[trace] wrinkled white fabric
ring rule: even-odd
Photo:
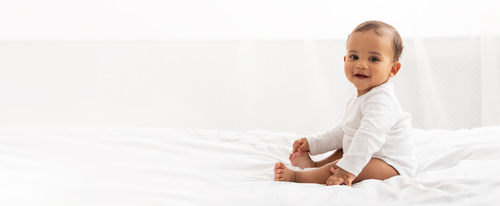
[[[384,181],[369,180],[354,184],[353,187],[341,186],[327,186],[320,184],[302,184],[273,181],[273,167],[276,162],[283,162],[292,169],[299,170],[290,166],[288,159],[292,143],[301,136],[290,133],[276,133],[265,131],[233,132],[229,131],[188,131],[159,129],[101,127],[0,127],[0,205],[153,205],[333,205],[405,205],[409,204],[462,205],[496,205],[500,198],[500,127],[489,127],[455,131],[436,130],[430,131],[414,130],[418,168],[415,177],[397,176]]]

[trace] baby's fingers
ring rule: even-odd
[[[333,175],[331,176],[327,179],[326,186],[330,186],[333,185],[333,182],[335,178]]]
[[[332,167],[331,166],[330,170],[334,176],[336,174],[336,170]]]
[[[293,153],[297,152],[299,147],[302,145],[302,141],[299,139],[300,140],[296,140],[293,144],[293,149],[292,153]]]
[[[307,152],[308,150],[308,149],[305,144],[301,144],[301,145],[298,149],[299,152]]]
[[[333,175],[331,176],[330,176],[326,183],[327,186],[335,185],[339,185],[342,184],[343,180],[343,179],[338,177],[334,175]]]
[[[350,180],[345,180],[344,183],[346,185],[352,187],[352,184]]]
[[[333,185],[342,185],[340,184],[344,183],[344,179],[342,178],[336,178],[333,182],[332,186]]]

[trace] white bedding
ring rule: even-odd
[[[275,162],[281,161],[290,166],[288,160],[292,142],[301,136],[289,133],[274,133],[266,131],[235,132],[227,131],[188,131],[160,129],[99,127],[4,127],[0,129],[0,205],[212,205],[216,204],[229,205],[335,205],[399,205],[406,204],[495,205],[500,203],[500,127],[488,127],[455,131],[434,130],[430,131],[414,130],[419,161],[418,173],[414,178],[394,177],[385,181],[371,180],[360,182],[352,187],[273,182],[273,167]]]

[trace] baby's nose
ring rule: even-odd
[[[357,65],[355,66],[359,69],[366,69],[367,67],[367,65],[365,61],[359,61]]]

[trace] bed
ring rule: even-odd
[[[227,131],[157,129],[149,128],[94,127],[0,127],[0,205],[305,205],[404,205],[408,204],[441,205],[500,205],[500,127],[484,127],[458,131],[436,130],[427,131],[415,129],[414,134],[419,162],[417,176],[410,178],[397,176],[384,181],[368,180],[350,186],[328,186],[317,184],[302,184],[273,181],[273,168],[275,163],[280,161],[295,169],[288,160],[292,142],[302,136],[291,133],[277,133],[259,130],[243,132]]]

